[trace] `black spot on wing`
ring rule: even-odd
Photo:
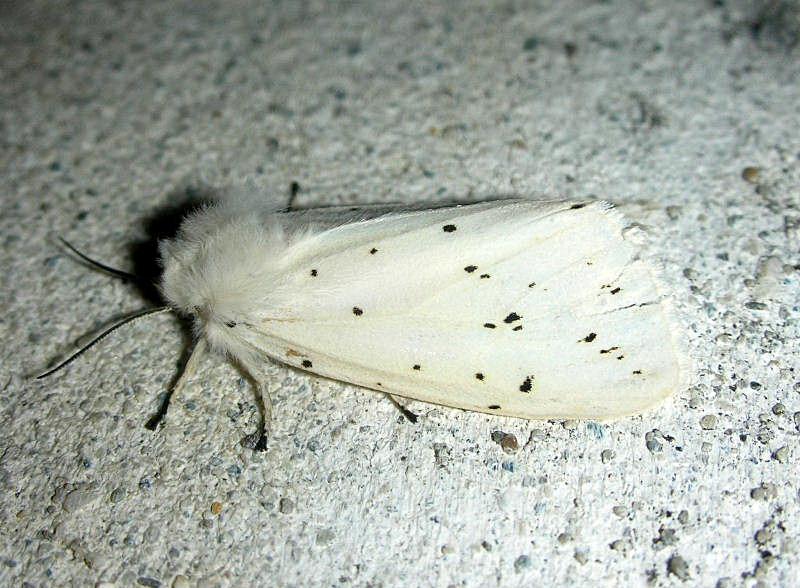
[[[237,327],[236,326],[237,323],[233,321],[227,321],[224,323],[226,327],[231,328]]]
[[[301,362],[302,367],[306,368],[310,368],[314,366],[313,365],[311,361],[306,359]]]
[[[471,273],[478,269],[477,266],[473,265],[469,265],[465,267],[464,266],[464,270],[468,273]]]
[[[418,371],[422,368],[421,367],[419,364],[414,364],[416,365],[413,365],[412,369]]]
[[[614,346],[607,349],[604,349],[600,350],[601,355],[602,354],[606,354],[619,349],[619,347],[618,346]]]
[[[318,273],[317,269],[313,269],[310,271],[310,275],[313,277],[315,277],[319,274]]]
[[[575,204],[570,207],[571,210],[575,210],[580,209],[586,206],[586,203],[577,203],[579,204]]]
[[[487,408],[491,410],[497,410],[501,409],[501,406],[499,405],[489,405]]]
[[[447,224],[442,227],[443,231],[447,233],[451,233],[457,230],[456,226],[452,224]]]
[[[640,370],[635,370],[631,373],[634,375],[641,375],[642,373],[642,371]]]
[[[523,326],[522,325],[518,325],[511,330],[515,331],[519,331],[523,330]]]
[[[532,389],[533,382],[534,376],[527,376],[523,382],[519,387],[519,390],[524,393],[530,393]]]
[[[523,317],[519,316],[516,312],[512,312],[509,314],[503,319],[505,323],[509,324],[519,320]]]
[[[378,249],[373,247],[369,252],[369,253],[374,255],[374,254],[378,252]]]
[[[496,325],[492,323],[488,323],[488,322],[483,325],[486,328],[492,329],[496,328]]]
[[[363,315],[363,311],[361,308],[357,307],[354,306],[352,309],[352,313],[356,316],[360,316]]]
[[[616,287],[609,292],[613,295],[614,295],[620,292],[621,290],[621,288],[620,287]]]
[[[593,332],[592,332],[578,342],[584,342],[589,343],[593,342],[596,338],[597,334]]]
[[[536,282],[532,282],[528,284],[528,288],[534,288],[536,286]]]
[[[481,381],[483,381],[485,377],[483,373],[479,372],[475,374],[475,378]]]
[[[482,279],[487,279],[491,277],[490,274],[481,274],[480,277]]]

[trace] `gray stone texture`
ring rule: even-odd
[[[7,586],[608,586],[619,585],[798,586],[800,398],[800,6],[791,1],[423,2],[116,2],[78,2],[5,2],[0,10],[0,355],[0,584]],[[28,378],[116,315],[149,305],[148,292],[86,268],[57,245],[58,234],[104,262],[153,277],[155,257],[147,239],[165,233],[171,208],[241,183],[287,200],[296,181],[298,205],[483,199],[497,194],[608,199],[649,230],[695,365],[692,385],[656,411],[615,422],[528,422],[414,403],[421,420],[412,426],[379,394],[276,366],[268,368],[275,408],[270,449],[257,454],[239,444],[257,426],[257,403],[248,381],[221,357],[210,358],[172,406],[160,431],[144,428],[174,377],[187,335],[170,315],[149,318],[121,330],[64,371],[40,382]]]

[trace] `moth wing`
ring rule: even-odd
[[[684,384],[686,363],[678,347],[668,301],[662,296],[653,269],[639,258],[639,246],[629,236],[629,228],[621,215],[604,203],[541,202],[510,200],[394,214],[340,225],[302,240],[288,253],[284,282],[273,307],[249,333],[252,344],[275,358],[328,377],[422,401],[470,410],[528,418],[610,418],[636,413],[659,402]]]

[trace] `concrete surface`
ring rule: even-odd
[[[4,2],[0,18],[2,203],[2,250],[0,498],[0,584],[7,586],[525,586],[609,585],[788,586],[800,584],[799,539],[800,305],[800,22],[797,2],[450,2],[98,2]],[[474,198],[501,193],[610,198],[641,222],[657,228],[652,252],[663,264],[696,366],[695,384],[658,411],[614,423],[525,422],[416,404],[421,420],[413,427],[376,394],[273,366],[275,421],[270,451],[256,455],[238,443],[256,425],[257,410],[249,384],[221,358],[213,359],[174,405],[163,428],[155,433],[143,428],[173,377],[186,339],[173,319],[162,315],[129,327],[53,378],[34,383],[24,379],[116,314],[148,305],[145,292],[74,263],[51,238],[61,234],[105,262],[146,273],[153,258],[148,239],[169,229],[170,207],[242,180],[285,197],[297,181],[299,205]],[[503,452],[502,434],[515,434],[519,450]]]

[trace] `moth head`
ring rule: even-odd
[[[274,282],[279,256],[275,250],[283,241],[283,229],[274,216],[250,214],[238,208],[224,208],[212,205],[197,210],[185,217],[175,237],[159,242],[159,256],[162,272],[157,288],[163,304],[123,316],[84,346],[61,362],[36,377],[43,378],[65,367],[115,330],[139,318],[158,313],[172,312],[192,319],[196,336],[206,339],[216,350],[237,356],[243,355],[243,345],[235,327],[257,319],[269,297],[269,285]],[[153,292],[152,280],[110,267],[87,256],[62,239],[62,245],[83,261],[94,268],[136,284],[144,291]]]
[[[192,317],[197,335],[206,336],[214,346],[219,340],[230,336],[232,327],[244,321],[255,320],[263,307],[263,302],[269,295],[270,273],[275,271],[276,257],[273,245],[275,232],[265,230],[263,219],[244,215],[231,215],[227,210],[210,207],[198,211],[187,217],[175,238],[161,242],[159,246],[160,258],[163,271],[159,288],[165,301],[179,313]]]
[[[178,238],[160,243],[161,259],[163,269],[160,290],[166,302],[180,314],[191,318],[198,335],[207,335],[209,330],[221,323],[232,321],[230,310],[225,308],[225,300],[230,289],[227,285],[234,279],[229,267],[220,257],[219,251],[210,251],[208,243],[199,243]]]
[[[116,319],[92,337],[90,341],[53,366],[35,376],[37,380],[44,379],[66,367],[118,329],[142,318],[165,313],[174,313],[177,309],[171,305],[163,305],[145,309],[124,315]],[[88,265],[103,272],[130,282],[136,283],[144,292],[151,291],[152,282],[130,273],[108,266],[85,255],[65,240],[60,238],[61,244]],[[183,383],[194,358],[201,356],[207,348],[205,341],[199,339],[193,347],[191,356],[184,367],[183,371],[157,412],[146,422],[145,427],[154,431],[161,423],[168,407],[171,394]],[[197,308],[194,314],[201,316],[204,312],[202,308]]]
[[[202,287],[203,271],[208,269],[209,260],[203,253],[203,247],[192,247],[193,242],[176,239],[161,243],[162,262],[164,269],[163,278],[158,288],[166,304],[126,314],[116,319],[92,338],[89,342],[52,367],[37,375],[35,379],[42,379],[64,368],[116,330],[143,317],[164,313],[175,313],[191,317],[197,335],[205,339],[217,350],[235,354],[237,346],[231,336],[231,329],[237,325],[233,320],[225,319],[226,309],[225,303],[220,304],[219,295],[222,291],[218,286]],[[133,274],[108,266],[89,257],[61,238],[62,245],[83,261],[94,268],[126,281],[138,284],[144,291],[151,284]],[[215,275],[223,284],[230,276],[226,271],[215,271]]]

